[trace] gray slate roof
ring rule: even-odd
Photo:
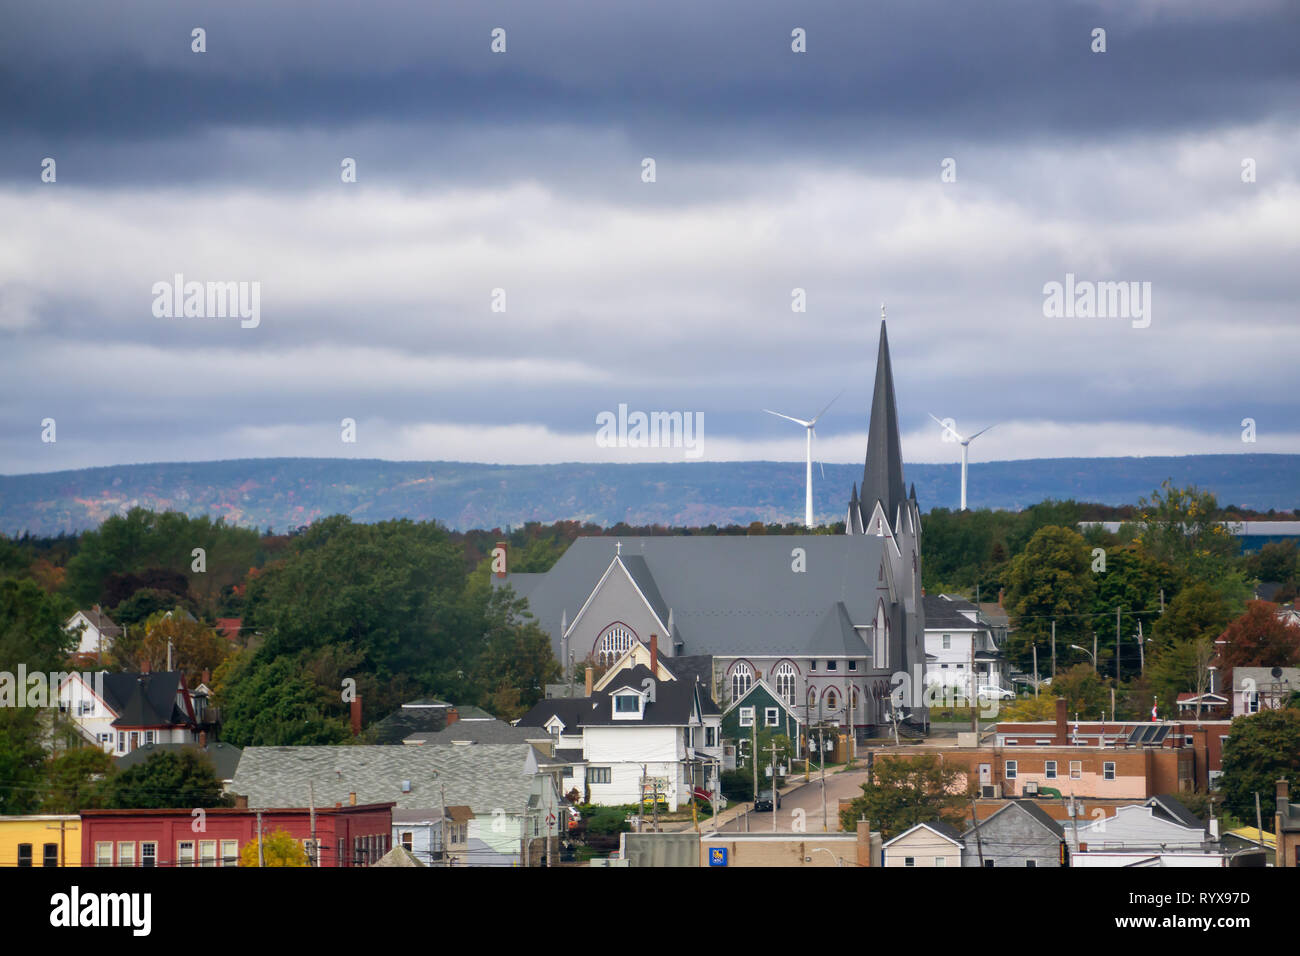
[[[925,594],[923,600],[926,629],[930,631],[941,630],[982,630],[984,626],[960,613],[959,607],[970,602],[959,603],[948,599],[941,595]],[[975,610],[974,605],[970,605],[966,610]]]
[[[530,610],[551,639],[558,658],[562,614],[572,622],[614,557],[620,543],[625,566],[639,555],[643,562],[642,581],[652,578],[658,597],[647,597],[653,603],[661,601],[672,612],[674,628],[688,654],[717,656],[827,654],[845,654],[844,636],[834,629],[817,634],[825,616],[840,601],[852,622],[866,625],[874,622],[876,590],[863,583],[876,581],[885,540],[873,535],[755,535],[745,536],[579,537],[547,574],[510,574],[505,582],[529,599]],[[791,572],[791,551],[798,546],[806,552],[808,573]],[[852,653],[865,656],[866,648],[859,638]]]
[[[235,776],[242,753],[241,749],[229,743],[217,742],[209,744],[205,750],[196,743],[157,743],[140,745],[130,752],[121,756],[115,757],[114,762],[119,770],[125,770],[143,763],[155,754],[191,751],[207,757],[213,765],[218,780],[231,780]]]
[[[1175,797],[1166,794],[1152,796],[1146,802],[1147,806],[1162,812],[1175,822],[1188,827],[1200,829],[1206,829],[1206,825]]]
[[[348,805],[349,793],[356,792],[358,804],[393,802],[402,810],[440,807],[444,799],[440,789],[445,786],[445,803],[471,806],[478,815],[491,815],[494,808],[503,808],[509,813],[521,812],[531,793],[537,753],[528,744],[481,744],[466,746],[434,746],[370,745],[255,747],[245,748],[230,791],[247,797],[249,807],[307,807],[310,784],[314,783],[316,806]],[[411,781],[411,792],[402,792],[402,781]]]
[[[526,743],[532,740],[549,740],[548,734],[535,727],[515,727],[504,721],[494,719],[487,720],[456,721],[440,731],[415,733],[405,738],[404,743],[426,745],[448,745],[454,741],[465,740],[478,744],[501,744]]]

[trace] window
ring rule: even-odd
[[[150,730],[145,732],[144,736],[146,744],[155,744],[155,731]]]
[[[337,840],[336,861],[336,866],[343,867],[349,865],[345,854],[346,846],[345,841],[342,837]]]
[[[43,847],[43,867],[57,867],[59,864],[59,846],[55,843],[45,843]]]
[[[1018,761],[1014,760],[1007,760],[1005,763],[1005,776],[1007,780],[1016,779],[1018,770]]]
[[[78,703],[78,710],[79,716],[87,716],[92,715],[95,711],[95,702],[93,698],[88,699],[83,696]]]
[[[764,727],[775,727],[779,725],[779,709],[776,707],[766,707],[764,715]]]
[[[407,831],[401,832],[401,844],[405,850],[409,852],[413,850],[413,832]]]
[[[778,696],[789,705],[793,705],[795,701],[795,687],[796,677],[795,670],[792,664],[788,662],[783,662],[776,667],[773,672],[773,678]]]
[[[640,700],[639,696],[632,694],[623,694],[615,696],[615,711],[618,713],[640,713]]]
[[[1036,861],[1030,859],[1026,861],[1026,868],[1036,868]]]
[[[837,671],[837,661],[833,660],[828,660],[826,664],[826,671]]]
[[[116,750],[120,753],[126,753],[126,735],[124,731],[117,731],[117,745]]]
[[[810,671],[815,672],[817,671],[817,663],[815,659],[810,662]]]
[[[717,728],[712,726],[705,727],[705,748],[713,748],[717,746]]]
[[[755,707],[752,706],[740,707],[739,714],[739,727],[753,727],[755,716]]]
[[[1069,768],[1070,779],[1081,779],[1082,776],[1081,761],[1070,761]]]
[[[221,840],[221,854],[222,866],[237,866],[239,861],[238,840]],[[315,862],[319,865],[319,859]]]
[[[133,751],[139,746],[140,735],[139,731],[131,731],[129,734],[129,742],[130,750]]]
[[[140,866],[144,867],[156,867],[156,862],[157,846],[156,842],[142,842],[140,846],[141,854]]]
[[[193,841],[177,841],[176,866],[193,866],[195,847]]]
[[[599,665],[606,666],[613,664],[625,654],[637,641],[635,634],[625,626],[617,624],[611,626],[597,639],[596,648],[596,658]]]
[[[33,867],[33,845],[29,843],[22,843],[18,845],[18,867]]]
[[[118,843],[118,858],[117,865],[121,867],[131,867],[135,866],[135,846],[134,842],[125,841]]]
[[[749,690],[753,683],[753,671],[749,664],[743,661],[735,664],[732,671],[732,700],[740,700]]]
[[[946,867],[946,857],[941,856],[936,857],[934,862],[936,867]]]
[[[562,779],[568,779],[574,777],[574,771],[572,766],[566,766],[561,768],[561,775]]]
[[[214,840],[206,840],[199,843],[199,865],[202,867],[217,867],[217,842]]]
[[[1103,767],[1103,775],[1105,780],[1114,780],[1116,776],[1116,764],[1112,761],[1105,761]]]
[[[611,781],[611,767],[589,767],[587,777],[590,784],[609,784]]]
[[[827,691],[825,701],[826,699],[826,706],[828,710],[835,710],[838,706],[838,697],[833,687]]]
[[[1247,692],[1246,696],[1247,712],[1253,714],[1258,712],[1259,708],[1259,696],[1257,692]]]
[[[848,663],[848,670],[851,672],[857,671],[857,660],[850,660]]]
[[[915,867],[915,857],[904,857],[904,865],[908,867]]]
[[[942,649],[947,650],[951,649],[951,634],[943,634],[942,637]]]
[[[986,859],[984,862],[984,868],[994,868],[995,861],[991,859]]]
[[[95,843],[95,866],[100,867],[107,867],[112,865],[112,860],[113,846],[111,842],[104,841]]]
[[[1046,779],[1057,779],[1057,761],[1053,760],[1049,760],[1045,762],[1045,775]]]

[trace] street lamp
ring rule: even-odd
[[[822,847],[818,847],[813,849],[812,853],[821,852],[827,852],[835,862],[836,866],[841,867],[843,866],[843,862],[841,858],[835,856],[828,848]],[[807,859],[810,863],[813,857],[811,855]]]
[[[1095,672],[1097,668],[1096,656],[1093,652],[1088,650],[1088,649],[1078,645],[1071,644],[1070,647],[1083,652],[1090,657]]]

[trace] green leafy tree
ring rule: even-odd
[[[1276,710],[1267,709],[1255,714],[1234,719],[1223,749],[1221,788],[1227,808],[1238,818],[1250,821],[1255,819],[1255,793],[1259,794],[1267,828],[1277,780],[1286,779],[1291,783],[1293,791],[1300,782],[1300,710],[1287,707]]]
[[[344,717],[341,690],[331,693],[313,682],[291,658],[283,657],[265,661],[263,652],[244,655],[242,661],[220,673],[220,700],[224,720],[223,737],[238,747],[338,744],[348,739],[347,723]]]
[[[40,808],[42,813],[57,814],[76,813],[83,809],[98,807],[102,797],[103,781],[112,776],[115,770],[112,756],[97,747],[85,746],[63,751],[50,758],[46,765],[47,785]]]
[[[143,763],[111,776],[103,782],[99,796],[99,804],[106,809],[152,809],[229,807],[234,802],[222,792],[222,785],[209,759],[195,750],[157,752]]]
[[[1081,663],[1059,673],[1051,686],[1052,696],[1064,698],[1067,703],[1067,712],[1072,720],[1074,714],[1078,713],[1081,719],[1099,719],[1102,711],[1109,709],[1110,695],[1108,686],[1093,669],[1091,665]]]
[[[1185,571],[1193,580],[1213,582],[1229,569],[1241,546],[1230,530],[1221,523],[1221,513],[1214,495],[1191,486],[1178,489],[1168,479],[1149,497],[1139,499],[1137,520],[1142,527],[1138,540],[1144,553],[1155,560]]]
[[[166,670],[169,658],[173,669],[184,671],[190,687],[196,686],[205,670],[215,671],[232,652],[229,642],[217,635],[210,627],[171,611],[159,611],[147,619],[143,625],[117,639],[109,653],[110,661],[125,672],[140,672],[146,664],[153,673]]]
[[[262,844],[263,848],[259,856],[259,841],[255,839],[247,843],[240,852],[239,867],[257,867],[261,864],[267,867],[306,867],[310,864],[304,847],[285,830],[277,829],[263,836]]]
[[[919,823],[946,822],[960,828],[964,828],[965,808],[975,785],[967,774],[967,789],[960,789],[961,773],[957,768],[945,767],[936,755],[911,756],[883,756],[875,762],[874,778],[862,785],[862,793],[841,814],[841,827],[848,832],[854,830],[859,819],[864,818],[888,840]]]
[[[516,597],[510,588],[502,588],[491,591],[482,614],[482,635],[470,668],[469,681],[479,699],[487,700],[493,706],[493,712],[506,721],[518,718],[544,696],[546,683],[558,681],[561,671],[552,651],[549,637],[533,620],[525,600]]]
[[[1030,666],[1031,644],[1048,645],[1052,619],[1056,619],[1058,647],[1076,641],[1081,643],[1086,632],[1090,636],[1085,617],[1091,610],[1095,589],[1089,550],[1082,536],[1071,528],[1049,525],[1038,529],[1020,554],[1012,560],[1006,578],[1007,587],[1006,602],[1016,628],[1008,635],[1006,651],[1021,668]]]

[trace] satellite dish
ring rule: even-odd
[[[1279,666],[1274,666],[1271,670],[1271,674],[1274,679],[1280,679],[1283,673],[1283,669]]]

